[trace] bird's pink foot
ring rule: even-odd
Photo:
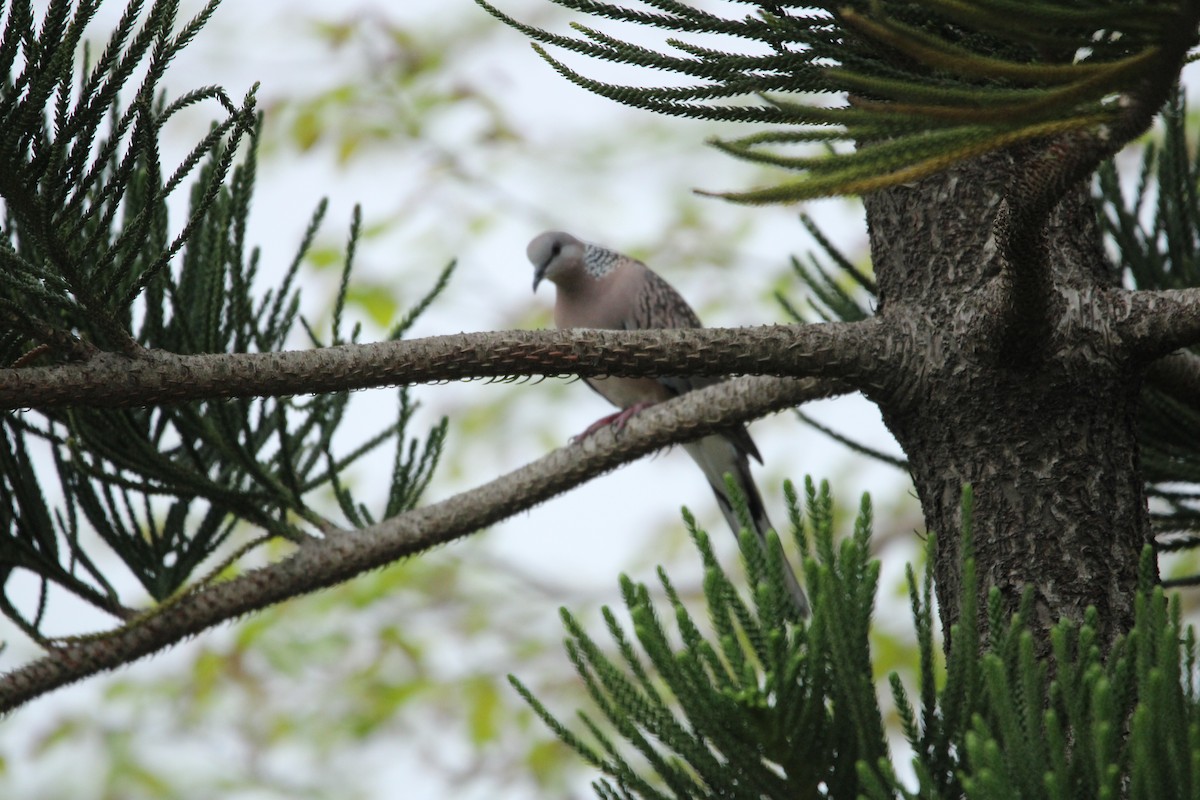
[[[587,438],[604,427],[613,426],[618,433],[633,415],[652,405],[652,402],[640,402],[597,420],[581,433],[571,439],[571,442],[577,442]]]

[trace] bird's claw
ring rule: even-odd
[[[620,432],[632,416],[654,403],[640,402],[612,414],[605,416],[593,423],[581,433],[571,438],[571,443],[576,443],[587,438],[603,428],[611,426],[616,432]]]

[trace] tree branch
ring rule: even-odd
[[[357,532],[338,532],[303,546],[283,560],[226,582],[204,586],[107,635],[72,640],[45,656],[0,677],[0,713],[8,712],[51,690],[149,655],[216,625],[279,602],[345,581],[359,574],[466,535],[544,501],[610,469],[672,443],[690,440],[735,422],[741,422],[805,402],[851,391],[848,385],[828,380],[748,377],[695,391],[637,414],[619,431],[608,428],[481,486],[432,505],[406,513]]]
[[[264,353],[181,355],[162,351],[146,351],[139,357],[104,352],[84,362],[45,367],[0,370],[0,409],[45,408],[66,406],[127,407],[218,398],[290,395],[479,378],[580,375],[653,376],[669,375],[712,376],[758,374],[795,376],[814,375],[847,381],[857,388],[877,380],[886,366],[885,339],[877,335],[878,320],[859,322],[729,329],[680,329],[645,331],[604,331],[598,330],[478,332],[381,343],[345,345],[312,350]]]
[[[1164,357],[1182,348],[1200,343],[1200,288],[1154,291],[1119,291],[1111,293],[1110,311],[1122,350],[1134,358],[1149,360]]]

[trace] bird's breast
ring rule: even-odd
[[[561,329],[579,328],[612,330],[624,328],[623,320],[607,303],[590,301],[585,299],[560,296],[554,310],[554,318],[556,326]]]

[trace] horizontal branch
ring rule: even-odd
[[[45,408],[66,406],[127,407],[221,398],[293,395],[482,378],[507,379],[535,376],[660,376],[665,375],[716,376],[735,375],[816,376],[845,380],[857,386],[887,364],[881,353],[870,353],[870,347],[882,348],[882,339],[873,335],[878,321],[747,328],[634,331],[581,330],[479,332],[382,343],[344,345],[313,350],[265,353],[184,355],[148,350],[135,357],[105,352],[80,363],[0,370],[0,409]]]
[[[1159,358],[1185,347],[1200,344],[1200,288],[1155,291],[1122,291],[1113,294],[1113,324],[1120,338],[1121,347],[1132,356],[1143,359]]]
[[[403,514],[357,532],[338,532],[303,546],[284,559],[231,580],[202,587],[136,622],[106,635],[71,641],[41,658],[0,677],[0,713],[8,712],[51,690],[161,650],[209,628],[298,595],[309,593],[466,535],[540,503],[610,469],[672,443],[687,441],[726,426],[813,400],[851,391],[844,383],[806,379],[748,377],[708,387],[636,414],[620,431],[608,428],[481,486],[432,505]]]

